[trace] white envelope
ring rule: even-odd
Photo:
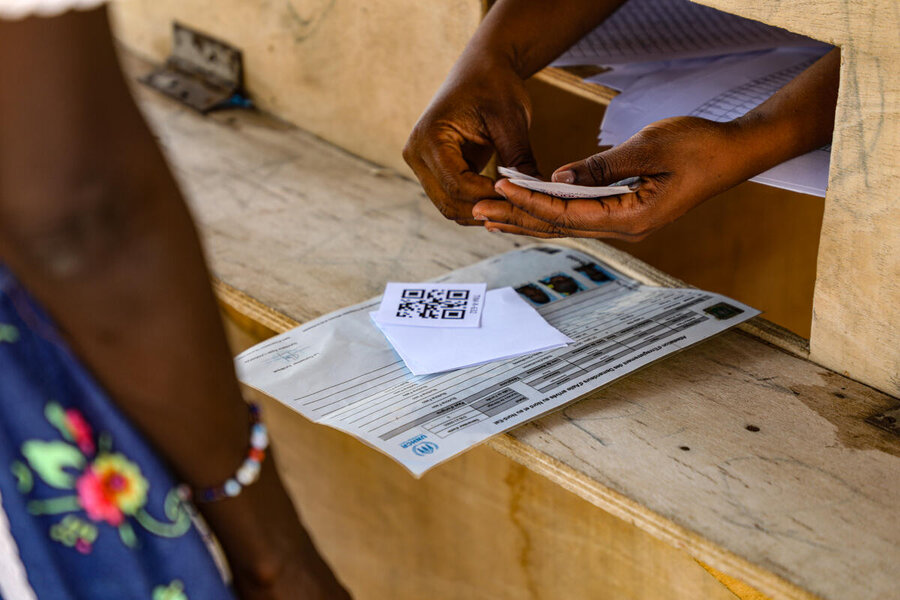
[[[402,326],[380,323],[376,312],[369,313],[372,319],[386,337],[414,375],[423,375],[453,370],[540,351],[559,348],[574,341],[553,327],[510,286],[487,291],[480,328],[427,328]]]

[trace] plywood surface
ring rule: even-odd
[[[894,590],[892,570],[900,558],[900,529],[893,513],[900,488],[900,443],[861,420],[892,402],[887,396],[775,349],[741,332],[731,332],[631,376],[560,412],[491,442],[492,447],[594,504],[720,570],[777,597],[805,597],[806,591],[828,598],[858,597],[862,588],[868,597],[890,597]],[[234,112],[206,120],[148,91],[140,91],[139,98],[191,199],[216,276],[223,282],[222,291],[242,290],[262,302],[235,301],[235,305],[261,325],[276,331],[377,294],[388,279],[424,279],[513,247],[526,240],[455,226],[438,217],[417,185],[353,157],[309,135],[260,116]],[[589,249],[646,281],[659,275],[603,244],[588,244]]]
[[[520,464],[484,446],[438,468],[416,481],[397,463],[340,432],[308,422],[278,402],[248,388],[247,395],[262,405],[282,475],[317,545],[356,600],[519,600],[524,599],[609,600],[731,600],[761,600],[714,570],[709,573],[688,554],[615,517]],[[229,309],[226,323],[240,322],[229,328],[235,353],[258,340],[258,332],[247,335],[243,318]],[[219,291],[236,300],[219,285]]]
[[[811,340],[811,359],[897,395],[900,391],[900,208],[895,191],[900,184],[900,77],[896,76],[900,57],[900,3],[894,0],[768,0],[759,3],[740,0],[699,0],[702,4],[779,26],[841,47],[841,79],[832,149],[831,169],[820,243]]]

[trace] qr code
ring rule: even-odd
[[[453,320],[460,320],[465,318],[469,294],[469,290],[411,289],[404,289],[398,307],[396,317]]]

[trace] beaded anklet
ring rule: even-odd
[[[259,405],[252,403],[248,403],[249,407],[250,427],[249,449],[246,458],[233,476],[220,485],[201,489],[195,492],[187,485],[179,486],[179,492],[183,499],[187,500],[193,497],[198,502],[211,502],[239,495],[243,489],[258,480],[261,470],[261,465],[265,457],[269,442],[267,427],[261,422]]]

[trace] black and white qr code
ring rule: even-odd
[[[411,289],[404,289],[398,307],[396,316],[404,318],[417,318],[447,320],[460,320],[465,319],[469,295],[469,290]]]

